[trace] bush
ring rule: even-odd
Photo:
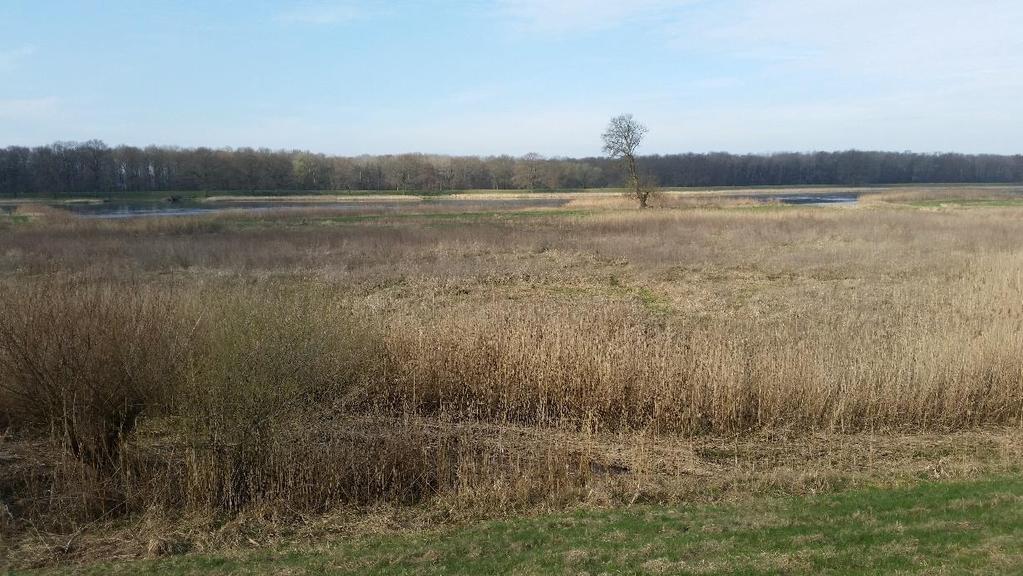
[[[0,410],[9,427],[53,433],[74,456],[96,468],[114,468],[122,441],[131,434],[143,414],[154,415],[163,411],[182,378],[181,361],[187,340],[187,314],[182,314],[179,303],[165,293],[137,286],[117,286],[68,281],[0,287]]]
[[[296,293],[273,287],[239,297],[232,291],[210,294],[205,298],[209,314],[195,343],[185,385],[175,405],[189,451],[189,487],[184,497],[192,506],[204,509],[237,509],[251,502],[285,494],[300,476],[310,483],[331,480],[322,477],[331,467],[347,467],[343,460],[354,453],[323,435],[324,420],[345,429],[338,415],[348,400],[368,388],[377,376],[380,357],[378,340],[370,328],[336,298],[311,290]],[[335,461],[321,468],[322,454],[313,453],[318,445],[334,455]],[[323,491],[335,490],[336,482]]]

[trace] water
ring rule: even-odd
[[[813,205],[836,204],[854,204],[858,202],[859,198],[858,194],[846,193],[837,193],[833,194],[807,195],[786,194],[780,195],[756,196],[756,199],[776,200],[783,204],[794,205]]]
[[[859,200],[859,194],[846,192],[836,193],[803,194],[795,193],[774,193],[731,195],[723,195],[719,198],[740,199],[766,203],[771,202],[776,202],[786,205],[801,205],[805,206],[826,205],[856,204]]]
[[[166,201],[120,201],[66,205],[62,207],[82,217],[104,219],[122,219],[126,218],[188,216],[229,212],[256,212],[322,209],[345,213],[383,212],[387,213],[428,212],[460,212],[514,210],[533,208],[556,208],[564,206],[570,201],[564,196],[539,196],[524,198],[489,198],[473,199],[451,198],[428,198],[421,201],[342,201],[323,202],[293,201],[213,202],[207,203],[191,201],[172,202]],[[738,198],[764,202],[776,202],[789,205],[822,205],[855,204],[859,198],[856,193],[833,193],[811,194],[785,193],[766,193],[768,194],[720,195],[721,199]]]
[[[531,208],[556,208],[565,205],[569,201],[562,198],[540,198],[491,199],[471,200],[461,199],[433,198],[422,201],[374,201],[302,202],[298,201],[209,203],[153,201],[145,202],[109,202],[90,204],[78,204],[64,207],[71,212],[87,218],[114,219],[159,216],[186,216],[232,212],[256,212],[321,209],[344,213],[385,212],[408,212],[426,209],[431,212],[505,210],[513,210]]]

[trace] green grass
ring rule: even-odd
[[[645,287],[641,287],[636,290],[636,295],[647,310],[656,314],[670,314],[673,310],[670,302],[666,300],[660,295]]]
[[[22,214],[0,214],[0,225],[5,224],[24,224],[30,222],[30,217],[26,215]]]
[[[545,516],[494,521],[481,525],[406,535],[366,536],[304,549],[276,549],[224,554],[178,556],[155,561],[98,564],[80,569],[83,574],[447,574],[879,574],[1006,574],[1023,572],[1023,477],[1009,477],[970,481],[927,483],[899,489],[864,489],[823,496],[764,499],[742,504],[716,504],[668,508],[645,506],[606,511],[588,510]]]

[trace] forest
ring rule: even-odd
[[[0,197],[39,195],[58,197],[86,194],[187,191],[385,190],[421,192],[478,189],[564,189],[618,187],[622,184],[622,172],[610,158],[548,158],[532,153],[519,157],[505,155],[487,157],[410,154],[346,157],[305,152],[246,148],[111,147],[95,140],[84,142],[59,142],[48,146],[0,148]],[[649,180],[663,187],[932,184],[939,183],[1023,183],[1023,156],[910,153],[848,150],[836,152],[753,154],[697,153],[640,156],[640,167]]]

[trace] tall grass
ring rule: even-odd
[[[452,226],[412,221],[331,227],[238,227],[222,217],[211,223],[97,224],[69,221],[20,225],[0,240],[0,419],[13,436],[38,447],[39,458],[0,485],[18,522],[68,531],[94,520],[161,509],[216,516],[265,507],[300,513],[327,510],[338,505],[459,500],[497,506],[570,498],[622,473],[635,479],[642,462],[608,462],[585,448],[593,435],[620,434],[671,439],[768,433],[942,432],[1021,424],[1023,413],[1023,257],[1017,243],[1023,222],[1014,210],[946,213],[899,210],[753,211],[741,209],[626,213]]]
[[[384,501],[409,504],[456,489],[480,491],[480,483],[518,484],[525,498],[544,498],[529,474],[542,475],[545,489],[553,481],[551,467],[538,467],[538,454],[508,456],[482,445],[472,434],[414,419],[411,412],[387,410],[385,383],[392,367],[380,328],[328,290],[279,283],[246,288],[110,285],[97,289],[90,281],[73,282],[24,282],[3,291],[4,314],[0,322],[0,407],[8,426],[20,436],[47,438],[68,456],[50,460],[27,481],[11,489],[15,514],[65,530],[92,519],[162,509],[214,515],[267,505],[284,506],[291,511],[322,511],[340,503],[365,504]]]
[[[748,318],[720,319],[708,326],[681,326],[655,318],[635,305],[573,306],[566,309],[550,305],[524,310],[509,306],[484,307],[471,315],[402,322],[391,330],[389,353],[395,365],[388,388],[396,406],[414,407],[415,411],[550,426],[568,421],[605,431],[646,429],[675,434],[734,434],[774,428],[848,432],[867,430],[956,430],[984,424],[1015,424],[1023,420],[1023,315],[1017,305],[964,316],[963,305],[942,317],[906,315],[907,307],[923,305],[904,295],[888,306],[888,314],[865,318],[831,317],[826,310],[805,309],[804,314],[781,322],[761,322]],[[964,299],[972,288],[996,291],[1008,285],[970,283],[955,290]],[[1018,272],[1005,282],[1018,283]]]
[[[97,285],[81,283],[45,282],[4,286],[0,294],[0,367],[0,408],[8,425],[55,431],[72,454],[100,468],[115,465],[121,442],[133,432],[142,415],[158,415],[165,410],[173,392],[165,385],[176,380],[182,368],[176,358],[184,346],[182,322],[187,321],[161,292],[135,285]]]

